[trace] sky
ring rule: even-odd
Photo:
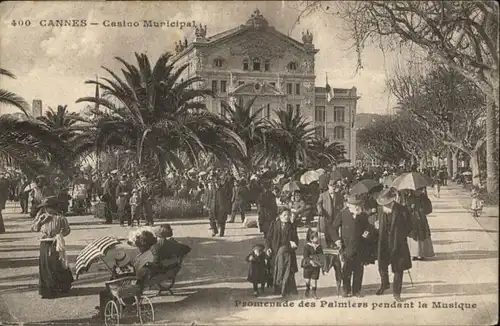
[[[75,104],[78,98],[94,95],[94,86],[84,84],[85,80],[94,79],[96,75],[106,76],[102,66],[117,69],[122,67],[113,57],[119,56],[130,62],[134,61],[134,52],[147,53],[153,63],[164,52],[173,50],[174,42],[186,38],[190,41],[194,38],[194,29],[169,27],[159,28],[114,28],[101,26],[104,20],[127,21],[157,20],[162,21],[195,21],[207,26],[209,36],[245,23],[255,9],[259,9],[271,26],[301,42],[301,32],[307,29],[313,33],[315,47],[320,50],[315,59],[316,86],[324,86],[326,73],[331,87],[347,88],[356,87],[361,98],[358,102],[358,113],[388,113],[396,102],[386,93],[385,81],[395,63],[402,60],[399,53],[384,53],[377,47],[367,47],[363,53],[363,71],[356,72],[356,53],[348,48],[352,45],[346,38],[345,29],[338,18],[320,11],[302,18],[292,31],[293,23],[299,14],[298,2],[274,1],[259,2],[227,1],[199,2],[193,1],[163,2],[6,2],[0,3],[0,66],[16,74],[16,79],[0,77],[0,87],[24,97],[30,105],[33,99],[42,99],[44,108],[67,104],[70,111],[80,111],[86,104]],[[75,27],[41,27],[42,20],[81,19],[98,22],[99,26]],[[0,113],[16,112],[16,109],[3,106]],[[18,26],[20,21],[30,20],[32,26]]]

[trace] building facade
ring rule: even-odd
[[[256,9],[245,24],[224,32],[208,37],[206,26],[200,26],[196,28],[194,41],[190,43],[186,40],[175,45],[177,54],[173,58],[175,68],[186,66],[180,81],[199,76],[203,80],[194,87],[213,90],[215,97],[206,99],[207,108],[212,112],[224,115],[223,102],[244,106],[254,99],[252,113],[262,109],[261,116],[271,119],[276,117],[275,113],[277,109],[287,109],[300,110],[304,117],[316,126],[323,127],[323,136],[329,139],[343,144],[347,152],[346,158],[355,163],[355,131],[353,124],[357,101],[356,89],[331,89],[328,85],[323,88],[315,87],[315,55],[320,51],[313,45],[313,35],[308,31],[302,34],[302,42],[293,39],[271,27],[266,19]]]

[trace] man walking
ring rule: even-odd
[[[341,210],[335,219],[332,226],[327,228],[327,232],[338,247],[340,247],[344,260],[344,266],[342,272],[343,297],[347,297],[352,295],[360,297],[361,293],[364,268],[364,264],[368,252],[367,247],[367,238],[375,235],[368,220],[368,216],[363,209],[363,201],[358,195],[351,195],[347,197],[347,207]],[[340,236],[338,230],[341,229]]]
[[[258,198],[257,202],[258,216],[258,221],[260,232],[264,234],[264,238],[267,238],[267,233],[272,222],[277,219],[278,215],[278,209],[275,195],[271,189],[271,181],[268,179],[262,179],[261,183],[262,185],[262,189],[261,193]]]
[[[397,197],[395,190],[388,188],[383,191],[376,200],[379,205],[378,210],[377,221],[375,221],[375,227],[379,229],[378,250],[378,266],[381,279],[381,287],[375,294],[380,295],[390,286],[388,272],[388,265],[390,265],[394,274],[393,289],[393,294],[396,301],[402,301],[401,296],[403,274],[404,270],[409,270],[412,266],[409,248],[407,238],[411,230],[411,221],[409,213],[407,209],[395,201]]]
[[[239,213],[241,216],[241,222],[243,223],[245,219],[245,201],[247,194],[245,180],[241,179],[242,180],[235,180],[234,185],[232,191],[232,199],[231,197],[232,207],[230,223],[234,223],[236,214]]]
[[[221,188],[219,184],[216,179],[211,179],[208,183],[208,188],[206,193],[206,197],[205,208],[209,214],[210,228],[212,232],[212,236],[219,234],[220,237],[223,237],[225,232],[225,226],[227,215],[224,209],[223,205],[224,195]]]

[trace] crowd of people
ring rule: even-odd
[[[144,220],[147,225],[153,225],[152,205],[156,197],[168,195],[202,204],[208,216],[208,225],[212,236],[225,236],[226,223],[233,223],[239,213],[242,222],[246,221],[245,212],[255,205],[257,209],[257,225],[264,238],[263,243],[257,244],[246,258],[249,263],[248,279],[253,285],[254,294],[259,295],[267,287],[284,297],[298,293],[294,275],[302,268],[306,282],[306,296],[316,297],[317,283],[321,270],[326,273],[333,267],[339,293],[345,296],[361,296],[364,266],[377,262],[382,283],[376,294],[382,294],[389,286],[388,268],[390,264],[394,274],[393,291],[396,300],[401,301],[402,272],[412,267],[412,260],[424,260],[435,255],[427,216],[433,209],[425,187],[413,190],[398,190],[383,186],[384,179],[407,172],[399,168],[373,169],[340,168],[332,167],[331,171],[322,171],[320,179],[301,184],[300,179],[307,170],[302,168],[290,173],[274,170],[264,169],[236,177],[230,170],[212,169],[208,171],[191,170],[185,173],[170,173],[159,190],[143,175],[127,175],[115,170],[102,177],[87,176],[86,203],[99,198],[106,206],[104,223],[112,223],[115,215],[123,226]],[[22,176],[15,188],[21,190],[16,194],[23,211],[33,216],[33,230],[43,233],[40,251],[40,295],[48,298],[68,290],[73,279],[59,258],[65,251],[59,245],[70,231],[69,224],[64,216],[68,209],[67,187],[58,186],[56,179],[50,182],[43,176],[37,176],[32,183]],[[442,169],[420,171],[440,185],[445,185],[447,178]],[[364,180],[379,181],[379,185],[359,194],[353,191],[354,185]],[[306,243],[303,247],[303,256],[298,265],[296,251],[299,246],[298,228],[307,229]],[[144,247],[141,253],[149,251],[154,243],[150,241]],[[137,275],[151,276],[147,269]]]

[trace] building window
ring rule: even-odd
[[[212,80],[212,91],[213,93],[217,93],[218,91],[218,84],[217,80]]]
[[[316,106],[315,109],[315,121],[318,122],[325,122],[326,120],[326,115],[325,106]]]
[[[220,83],[220,89],[221,93],[226,93],[227,91],[227,81],[223,80],[221,80]]]
[[[300,110],[300,104],[296,104],[296,109],[298,113]]]
[[[270,85],[273,85],[271,86],[276,87],[276,83],[275,82],[271,82]]]
[[[259,59],[254,59],[253,62],[253,71],[260,71],[261,69],[261,63]]]
[[[265,71],[269,71],[270,69],[270,64],[269,60],[266,60],[264,63],[264,69]]]
[[[297,64],[294,62],[290,62],[287,67],[288,67],[288,70],[293,71],[295,71],[297,68]]]
[[[291,83],[287,83],[287,94],[291,95],[292,93],[293,95],[293,84]]]
[[[244,59],[243,62],[243,70],[249,70],[249,64],[248,59]]]
[[[338,122],[341,123],[345,122],[345,107],[341,106],[335,106],[334,109],[334,122]]]
[[[270,114],[271,112],[270,108],[270,104],[267,104],[266,109],[265,117],[268,119],[270,118]]]
[[[341,126],[336,126],[333,130],[333,138],[336,140],[344,140],[345,138],[345,128]]]
[[[292,112],[293,110],[293,105],[291,104],[287,104],[287,111]]]
[[[298,84],[295,84],[295,93],[296,95],[300,95],[300,83],[296,83]]]
[[[219,68],[221,68],[223,65],[223,60],[221,59],[215,59],[214,62],[214,67]]]
[[[316,135],[321,138],[325,138],[325,127],[323,126],[317,126],[315,132],[316,130]]]
[[[239,81],[238,84],[240,86],[245,84],[245,82],[243,81]]]

